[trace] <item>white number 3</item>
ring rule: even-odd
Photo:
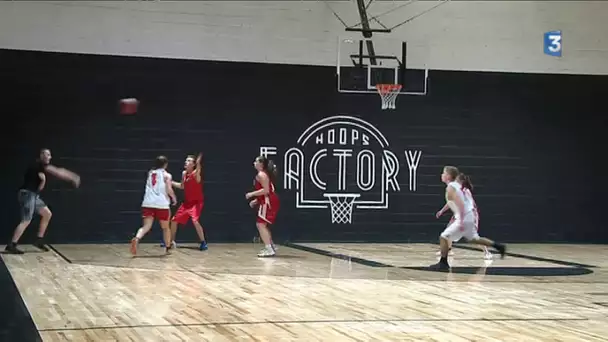
[[[551,52],[559,52],[561,49],[561,35],[549,35],[549,37],[548,37],[551,41],[551,43],[548,48]]]

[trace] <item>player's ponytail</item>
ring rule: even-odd
[[[469,176],[464,174],[465,173],[460,173],[458,176],[458,182],[460,182],[461,183],[463,188],[470,189],[468,190],[473,191],[473,185],[471,181]]]
[[[272,182],[274,183],[278,173],[277,168],[273,161],[268,159],[264,156],[260,156],[256,159],[262,164],[263,168],[263,171],[267,174],[271,181]]]
[[[275,164],[272,160],[268,160],[267,172],[271,178],[273,183],[278,175],[278,171],[277,168]]]

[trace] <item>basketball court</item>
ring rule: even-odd
[[[466,244],[455,244],[450,273],[432,271],[428,266],[438,261],[436,243],[283,243],[274,258],[257,258],[260,243],[219,244],[209,240],[209,250],[201,253],[194,244],[179,244],[170,256],[149,237],[144,239],[135,258],[129,253],[129,244],[53,244],[47,254],[23,243],[24,255],[0,255],[43,341],[421,341],[608,341],[608,249],[603,245],[545,244],[509,244],[505,259],[495,254],[491,260],[484,259],[483,251]],[[359,214],[389,207],[389,194],[408,184],[395,180],[400,167],[415,173],[422,151],[392,151],[383,133],[357,117],[341,115],[323,118],[301,133],[296,146],[285,153],[286,189],[294,192],[296,208],[325,209],[332,224],[353,224],[353,212]],[[368,16],[364,1],[358,0],[361,23],[347,27],[336,39],[336,91],[341,97],[353,94],[371,97],[383,115],[400,115],[400,101],[427,96],[431,91],[427,47],[397,38],[377,17]],[[134,114],[137,108],[131,99],[122,103],[121,114]],[[317,174],[338,173],[338,182],[328,183]],[[362,176],[346,182],[346,170],[361,170]],[[428,2],[431,10],[449,1]],[[406,17],[392,28],[402,25],[415,17]],[[416,191],[416,183],[410,179],[409,191]],[[357,146],[348,152],[340,145]],[[308,171],[311,181],[302,177]]]
[[[254,257],[260,244],[210,244],[210,250],[203,253],[188,245],[182,245],[170,256],[164,257],[162,248],[152,244],[142,244],[140,256],[132,258],[127,245],[53,245],[53,252],[41,253],[24,245],[25,255],[1,255],[44,341],[372,341],[454,341],[477,340],[526,341],[605,341],[605,327],[608,322],[608,252],[604,246],[570,245],[510,245],[510,253],[505,259],[483,260],[483,252],[466,247],[455,248],[452,273],[431,272],[425,267],[436,260],[437,246],[429,244],[320,244],[280,245],[277,258],[262,259]]]

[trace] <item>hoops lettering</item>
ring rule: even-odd
[[[389,193],[402,191],[398,180],[400,172],[400,160],[394,152],[389,149],[389,143],[385,136],[375,127],[366,121],[356,117],[339,115],[322,119],[305,129],[296,142],[296,146],[286,150],[283,157],[283,188],[295,192],[295,207],[301,209],[326,209],[331,207],[332,223],[352,223],[352,209],[377,210],[389,208]],[[409,170],[409,191],[417,191],[417,170],[423,153],[418,150],[405,150],[403,156]],[[261,146],[260,155],[268,157],[277,154],[277,147]]]

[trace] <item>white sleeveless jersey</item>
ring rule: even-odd
[[[474,207],[472,200],[472,195],[469,199],[465,194],[460,183],[454,181],[449,183],[448,182],[448,187],[453,187],[456,191],[456,195],[460,197],[464,204],[464,213],[460,213],[458,208],[455,202],[447,200],[447,192],[446,195],[447,204],[454,214],[456,218],[464,217],[472,211]]]
[[[141,207],[163,209],[170,209],[170,202],[165,181],[165,176],[169,174],[163,169],[149,170],[145,188],[144,196]]]

